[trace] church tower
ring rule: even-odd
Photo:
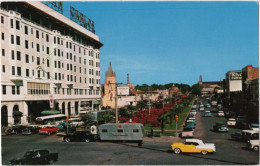
[[[115,108],[115,104],[116,90],[116,76],[115,72],[113,72],[111,64],[111,62],[110,62],[108,70],[105,75],[104,91],[104,95],[102,99],[103,105],[103,107],[107,107],[107,106],[111,108]]]
[[[200,75],[199,79],[199,83],[198,81],[199,85],[202,85],[203,84],[202,79],[202,75]]]

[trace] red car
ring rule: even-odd
[[[56,132],[58,129],[58,127],[45,127],[47,128],[43,128],[39,130],[39,134],[45,134],[49,135]]]

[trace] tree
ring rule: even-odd
[[[95,123],[94,120],[93,116],[89,113],[87,113],[83,116],[82,117],[82,121],[84,122],[85,126],[90,126],[94,124]]]
[[[143,101],[139,101],[136,106],[137,109],[140,110],[141,110],[147,107],[147,102]]]
[[[131,111],[127,110],[127,109],[123,107],[119,109],[119,115],[120,117],[131,118]]]
[[[114,111],[107,111],[105,112],[99,113],[98,118],[98,122],[99,124],[103,124],[107,123],[112,122],[115,116],[115,115]]]
[[[192,91],[191,89],[192,94],[197,95],[201,95],[201,92],[202,88],[199,84],[195,84],[191,87]]]

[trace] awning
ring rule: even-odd
[[[100,102],[98,101],[93,101],[93,104],[100,104]]]
[[[51,115],[60,114],[61,112],[57,110],[45,110],[40,113],[43,115]]]
[[[55,84],[57,88],[61,88],[61,83],[53,83]]]

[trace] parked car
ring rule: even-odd
[[[79,118],[70,118],[69,121],[70,122],[72,126],[78,127],[79,126],[83,126],[84,124],[84,122]]]
[[[30,125],[28,126],[22,130],[22,134],[25,135],[29,135],[38,133],[40,128],[36,125]]]
[[[196,126],[196,122],[197,122],[195,118],[196,117],[188,117],[188,120],[192,120],[195,124]]]
[[[96,141],[98,138],[98,136],[93,134],[92,135],[90,131],[77,131],[72,134],[68,134],[64,136],[63,141],[68,142],[74,141],[81,142],[85,142]]]
[[[38,165],[51,164],[56,161],[58,160],[58,153],[49,153],[49,151],[47,150],[29,150],[31,151],[27,151],[23,157],[18,159],[14,159],[9,162],[12,165]]]
[[[195,116],[197,114],[196,110],[191,110],[190,114],[193,114]]]
[[[22,130],[26,127],[22,125],[15,125],[11,128],[6,130],[6,134],[9,135],[14,134],[18,134],[22,132]]]
[[[61,122],[57,125],[55,126],[59,128],[59,129],[63,129],[65,125],[66,127],[68,124],[69,127],[72,126],[70,123],[66,122]]]
[[[193,105],[192,108],[192,109],[196,109],[197,107],[197,105]]]
[[[216,123],[213,127],[213,131],[218,132],[228,132],[229,130],[227,127],[227,123],[225,122],[216,122]]]
[[[180,133],[180,137],[184,138],[185,137],[189,137],[193,138],[194,136],[194,131],[192,127],[184,127],[182,132]]]
[[[211,106],[208,102],[205,106],[207,108],[211,108]]]
[[[205,114],[204,112],[203,117],[212,117],[212,113],[209,111],[205,111]]]
[[[204,111],[205,110],[203,105],[200,105],[200,111]]]
[[[185,127],[190,127],[194,129],[195,127],[195,123],[193,122],[186,122],[185,125]]]
[[[259,151],[259,140],[255,139],[253,140],[248,140],[247,144],[247,148],[251,149],[255,151]]]
[[[243,128],[246,126],[244,126],[247,121],[245,116],[239,116],[241,115],[237,116],[236,121],[236,126],[239,128]]]
[[[232,118],[229,118],[227,122],[227,126],[235,126],[236,124],[236,119]]]
[[[259,131],[259,124],[252,123],[249,125],[249,129],[252,130]]]
[[[58,129],[58,127],[45,127],[47,128],[42,128],[39,130],[39,134],[45,134],[49,135],[56,132]]]
[[[203,143],[203,141],[198,139],[186,139],[186,142],[182,143],[183,142],[179,142],[173,143],[171,146],[171,150],[169,151],[173,151],[175,154],[184,153],[200,153],[204,155],[208,153],[211,153],[216,152],[216,149],[214,144],[212,143]]]
[[[220,117],[223,117],[225,115],[223,111],[218,111],[218,114],[216,114]]]
[[[56,135],[59,136],[63,136],[70,133],[74,133],[76,131],[76,127],[70,126],[68,126],[68,129],[65,125],[64,128],[59,129],[56,131]]]
[[[255,140],[253,139],[259,140],[259,131],[249,130],[243,130],[240,132],[238,132],[231,134],[231,137],[235,140],[242,141]]]

